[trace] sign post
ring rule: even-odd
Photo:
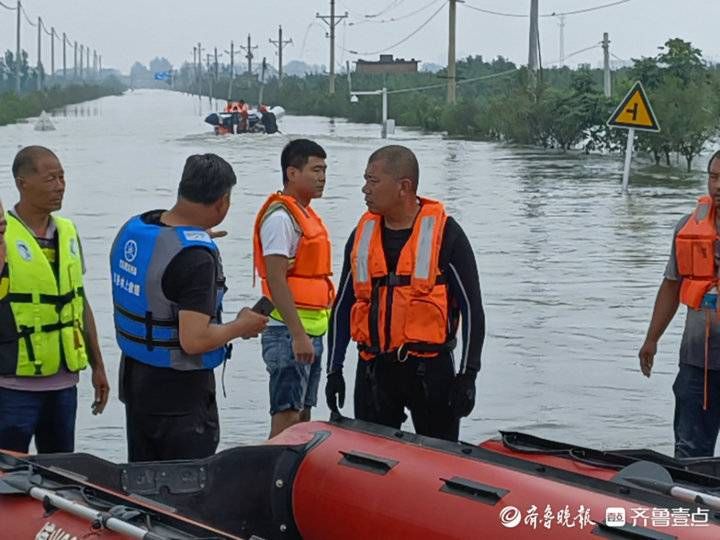
[[[634,144],[635,129],[652,132],[659,132],[660,128],[642,84],[638,81],[629,91],[615,110],[607,122],[608,127],[628,128],[628,134],[623,175],[623,181],[622,186],[623,192],[627,192],[628,188],[630,168]]]

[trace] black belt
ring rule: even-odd
[[[61,308],[72,301],[76,296],[84,297],[84,287],[80,287],[75,290],[69,292],[65,294],[61,295],[44,294],[44,293],[39,294],[38,299],[40,303],[54,305]],[[7,301],[14,303],[33,303],[33,293],[10,293],[6,295]]]
[[[117,334],[122,337],[132,342],[142,344],[147,346],[149,351],[155,347],[164,348],[173,348],[180,349],[180,343],[179,339],[173,340],[165,340],[151,339],[149,340],[145,337],[139,337],[119,329],[117,329]]]
[[[362,344],[358,344],[359,351],[368,353],[374,356],[385,356],[404,361],[400,358],[405,357],[409,354],[418,353],[424,354],[431,353],[439,353],[451,351],[457,346],[457,339],[453,338],[443,344],[417,343],[411,343],[403,344],[400,348],[385,352],[383,352],[377,347]]]

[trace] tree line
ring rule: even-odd
[[[717,134],[720,123],[720,68],[703,62],[702,53],[689,42],[676,38],[667,41],[656,56],[633,59],[633,66],[613,71],[613,95],[608,98],[603,95],[603,70],[586,67],[575,70],[565,67],[542,70],[531,84],[527,70],[501,57],[486,62],[481,56],[469,57],[457,63],[459,82],[457,103],[446,104],[445,72],[377,75],[351,73],[352,90],[377,90],[384,86],[388,89],[389,116],[399,125],[443,132],[452,137],[504,142],[568,150],[624,152],[625,130],[609,129],[604,123],[635,80],[640,80],[647,91],[661,129],[659,133],[642,133],[636,140],[637,150],[648,153],[657,163],[670,164],[673,153],[683,157],[689,171],[694,159]],[[236,76],[231,83],[227,66],[205,69],[200,76],[193,65],[185,64],[176,73],[174,88],[226,100],[232,90],[232,98],[254,102],[258,101],[261,85],[264,103],[281,105],[291,114],[343,117],[356,122],[381,122],[381,98],[365,97],[351,104],[349,81],[345,76],[337,76],[335,95],[328,95],[328,77],[323,74],[284,77],[281,86],[275,77],[262,86],[255,75]],[[394,94],[399,90],[427,86],[431,88]]]

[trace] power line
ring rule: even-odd
[[[605,4],[582,9],[563,12],[556,12],[541,14],[539,16],[544,18],[551,17],[580,14],[607,8],[627,3],[632,0],[617,0],[617,1]],[[491,10],[474,6],[468,3],[464,3],[463,5],[468,8],[480,12],[500,16],[516,18],[526,18],[530,16],[527,14],[513,13]]]
[[[486,80],[518,72],[517,68],[513,68],[505,71],[487,75],[471,78],[460,80],[458,80],[456,84],[467,84],[483,80]],[[387,91],[387,94],[395,94],[411,92],[446,87],[446,83],[440,83],[431,85],[400,89]]]
[[[0,6],[3,7],[8,10],[15,11],[17,8],[17,6],[11,7],[7,5],[0,1]]]
[[[361,55],[372,55],[384,52],[395,47],[404,43],[410,39],[420,31],[435,18],[438,14],[445,6],[447,2],[445,0],[436,11],[424,22],[410,34],[398,42],[391,45],[383,49],[375,51],[366,51],[360,52],[352,50],[347,50],[345,51],[352,54]]]
[[[21,10],[28,24],[32,27],[37,27],[37,23],[33,22],[30,18],[26,11],[24,6],[21,5]]]
[[[364,19],[357,22],[350,22],[349,25],[352,26],[359,26],[365,24],[371,23],[376,24],[382,24],[395,22],[400,21],[413,16],[425,10],[438,2],[440,0],[432,0],[420,8],[413,11],[400,16],[394,17],[387,19],[376,20],[372,19]]]
[[[379,12],[375,14],[367,15],[363,16],[366,18],[374,18],[384,14],[398,6],[402,4],[404,0],[392,0],[392,2],[387,7],[383,9]]]
[[[602,44],[602,42],[598,42],[592,45],[565,55],[564,60],[596,48]],[[559,64],[562,60],[561,59],[548,63],[547,65]]]
[[[540,16],[547,17],[557,16],[564,15],[571,15],[580,14],[584,13],[598,10],[623,4],[630,2],[632,0],[619,0],[614,2],[597,6],[576,10],[564,12],[556,13],[544,14]]]

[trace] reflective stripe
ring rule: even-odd
[[[708,204],[700,204],[697,208],[695,215],[695,219],[698,223],[706,219],[711,206]]]
[[[359,283],[364,283],[369,281],[369,248],[375,226],[375,220],[369,220],[364,224],[358,248],[357,264],[355,280]]]
[[[429,279],[433,234],[436,222],[435,216],[424,216],[420,224],[420,228],[417,252],[415,264],[414,277],[418,279]]]

